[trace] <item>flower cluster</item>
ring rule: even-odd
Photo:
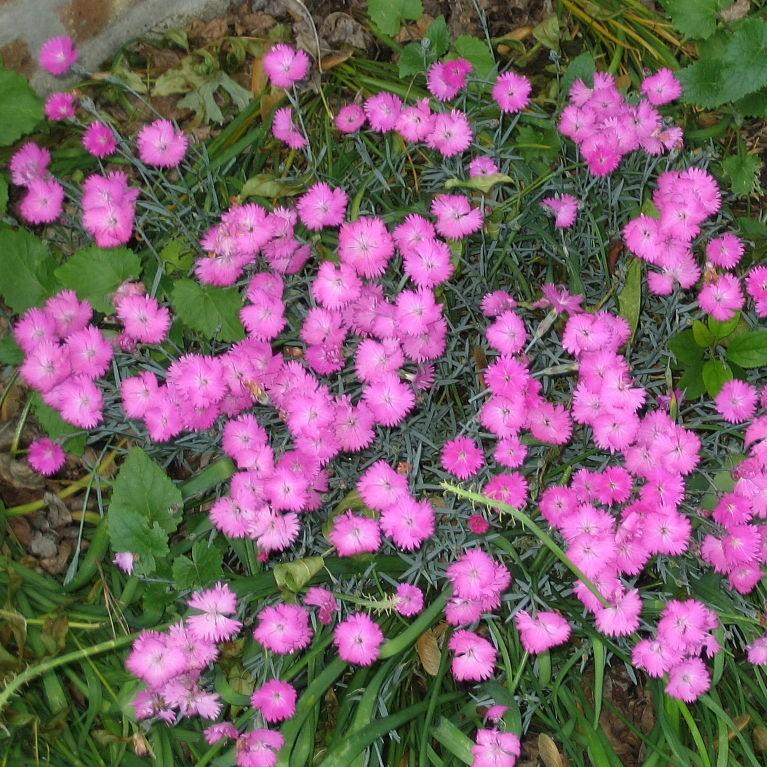
[[[682,131],[677,127],[666,127],[657,106],[671,102],[681,95],[681,86],[670,70],[662,70],[642,84],[645,97],[635,105],[630,104],[618,88],[614,77],[607,73],[595,73],[592,88],[579,79],[571,87],[568,104],[562,112],[559,123],[560,132],[577,143],[591,173],[598,176],[609,175],[618,168],[624,156],[641,148],[650,154],[657,155],[666,150],[680,148],[682,141]]]

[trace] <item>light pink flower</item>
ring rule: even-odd
[[[491,677],[494,671],[497,654],[495,647],[488,641],[472,631],[461,630],[454,633],[448,644],[449,649],[454,653],[451,667],[454,678],[458,681],[482,681]]]
[[[266,73],[270,81],[274,86],[288,89],[296,82],[302,80],[307,76],[310,65],[310,59],[304,51],[294,49],[289,45],[280,43],[273,46],[263,58],[262,62]]]
[[[48,438],[40,438],[31,443],[28,449],[27,460],[34,470],[45,476],[50,476],[56,473],[64,464],[66,460],[66,456],[62,446]]]
[[[348,617],[336,626],[334,633],[334,643],[338,651],[339,656],[346,662],[362,666],[372,665],[378,658],[380,654],[380,647],[384,640],[384,636],[379,626],[366,613],[356,613]]]
[[[265,721],[270,724],[287,720],[294,715],[296,707],[297,693],[295,688],[289,683],[274,678],[254,691],[251,698],[251,705],[260,711]]]
[[[533,618],[525,611],[519,611],[514,616],[516,627],[520,634],[520,639],[525,650],[532,654],[537,654],[564,643],[569,639],[571,632],[570,624],[563,616],[556,612],[538,612]]]
[[[160,119],[142,128],[137,137],[137,146],[141,160],[148,165],[164,168],[176,167],[182,162],[186,154],[188,145],[188,138],[182,131],[177,129],[170,120]]]

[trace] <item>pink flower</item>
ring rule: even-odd
[[[164,168],[176,167],[182,162],[186,154],[188,145],[188,138],[183,132],[177,129],[170,120],[160,119],[142,128],[137,137],[137,146],[141,160],[148,165]]]
[[[30,180],[27,186],[27,193],[20,204],[20,213],[25,220],[32,224],[44,224],[51,223],[57,219],[63,211],[64,189],[60,183],[54,179],[45,180]]]
[[[307,610],[299,605],[279,604],[262,609],[258,616],[258,624],[252,636],[267,649],[279,654],[291,654],[299,650],[305,649],[311,641],[313,632],[309,624],[309,614]]]
[[[274,678],[254,691],[251,698],[251,705],[260,711],[265,721],[270,724],[287,720],[294,715],[296,707],[297,693],[295,688],[289,683]]]
[[[357,613],[351,615],[337,625],[334,631],[334,643],[338,651],[339,656],[346,662],[362,666],[370,666],[377,660],[380,654],[380,647],[384,641],[384,636],[379,626],[366,613]]]
[[[423,610],[424,600],[424,596],[422,590],[415,586],[406,583],[402,583],[398,585],[396,592],[396,601],[395,610],[400,614],[406,617],[410,617],[418,614]]]
[[[39,54],[39,63],[41,67],[54,76],[59,76],[67,74],[79,57],[79,53],[72,38],[67,36],[60,36],[47,39],[41,47]]]
[[[318,617],[321,623],[328,625],[332,623],[336,614],[340,609],[340,604],[331,591],[321,587],[312,586],[308,588],[304,600],[304,604],[318,607]]]
[[[399,503],[390,506],[381,512],[380,523],[382,531],[400,548],[407,551],[418,549],[426,539],[432,536],[435,530],[435,515],[433,507],[427,499],[418,501],[408,496],[402,499]]]
[[[238,729],[231,722],[221,722],[207,727],[204,731],[205,740],[210,746],[224,739],[234,739],[238,737],[239,733]]]
[[[102,122],[95,122],[90,124],[83,134],[82,141],[83,146],[93,157],[102,158],[113,155],[117,148],[117,139],[113,130],[110,126]]]
[[[431,111],[428,99],[421,99],[414,105],[405,107],[400,111],[394,128],[406,141],[415,142],[426,140],[434,128],[435,116]]]
[[[505,566],[497,562],[488,554],[480,548],[468,549],[465,554],[447,568],[446,574],[453,586],[455,596],[462,599],[496,601],[495,597],[508,587],[511,577]]]
[[[275,112],[273,120],[272,131],[273,135],[292,149],[298,150],[308,145],[308,140],[301,131],[295,124],[293,120],[293,110],[289,107],[282,107]]]
[[[526,611],[518,611],[514,617],[516,626],[520,634],[520,639],[525,650],[532,654],[537,654],[564,643],[569,639],[571,632],[570,624],[563,616],[556,612],[538,612],[535,617],[531,617]]]
[[[752,418],[755,414],[758,400],[758,393],[755,387],[736,378],[725,383],[715,399],[715,405],[718,413],[729,423],[742,423]]]
[[[50,476],[56,473],[64,464],[66,460],[66,456],[62,447],[48,438],[40,438],[31,443],[28,449],[27,458],[28,462],[33,469],[44,476]]]
[[[44,109],[46,117],[52,121],[61,121],[73,119],[76,113],[76,98],[73,93],[65,92],[57,92],[48,96],[46,100]]]
[[[242,623],[227,616],[236,612],[237,606],[236,596],[226,584],[218,583],[213,587],[204,591],[194,592],[188,602],[189,607],[201,611],[201,614],[189,616],[186,621],[193,636],[216,643],[230,640],[242,628]]]
[[[718,237],[709,241],[706,246],[706,257],[709,262],[715,266],[726,269],[732,269],[739,263],[745,251],[745,247],[743,243],[738,237],[731,233],[726,233]]]
[[[541,203],[542,206],[551,210],[555,216],[555,227],[564,229],[572,227],[576,220],[579,207],[578,201],[573,195],[565,194],[544,198]]]
[[[307,76],[310,65],[310,59],[304,51],[294,49],[289,45],[280,43],[273,46],[262,59],[264,70],[273,86],[288,89],[296,82],[302,80]]]
[[[296,208],[302,222],[309,230],[318,231],[326,227],[338,227],[343,223],[346,213],[346,209],[348,202],[348,196],[342,188],[333,188],[323,182],[317,182],[306,191],[298,200]]]
[[[457,437],[445,443],[441,453],[441,466],[448,472],[463,480],[467,479],[478,474],[485,463],[484,453],[475,441],[467,437]]]
[[[9,165],[13,184],[19,186],[28,186],[31,181],[44,180],[50,177],[48,170],[52,158],[49,151],[33,142],[27,142],[12,155]]]
[[[437,219],[436,229],[443,237],[454,240],[461,239],[480,230],[483,225],[483,214],[479,208],[472,208],[469,200],[465,195],[439,194],[434,199],[431,206],[431,212]]]
[[[119,300],[116,305],[116,312],[117,316],[123,324],[125,334],[130,338],[143,343],[156,344],[162,343],[166,338],[171,322],[170,314],[167,308],[160,306],[156,299],[149,296],[131,295]]]
[[[354,221],[342,224],[339,232],[338,245],[338,254],[342,263],[352,266],[361,277],[374,278],[382,275],[394,253],[394,242],[383,221],[377,217],[361,217]]]
[[[137,559],[136,555],[130,552],[117,552],[113,559],[113,563],[124,572],[130,576],[133,572],[135,564]]]
[[[144,681],[152,688],[157,688],[185,671],[188,666],[183,652],[170,641],[168,636],[155,631],[142,631],[134,641],[131,652],[125,662],[126,668],[133,674]]]
[[[402,108],[402,102],[400,98],[392,93],[386,92],[382,92],[368,98],[364,105],[364,110],[368,120],[371,129],[379,133],[384,133],[392,131],[396,126],[397,121]]]
[[[465,151],[471,144],[473,137],[473,132],[466,116],[463,112],[454,109],[451,113],[438,114],[434,119],[432,131],[425,140],[430,148],[438,150],[445,157],[453,157]]]
[[[91,429],[103,421],[103,397],[101,392],[92,381],[81,375],[76,375],[61,384],[58,390],[58,396],[60,404],[60,413],[63,419],[69,423],[84,429]]]
[[[494,175],[499,173],[499,168],[493,160],[486,156],[480,156],[473,159],[469,165],[469,176],[472,178]]]
[[[284,744],[284,736],[278,731],[266,729],[257,729],[242,734],[237,738],[235,749],[237,767],[274,767],[277,762],[277,754]]]
[[[476,535],[484,535],[490,528],[489,522],[480,514],[473,514],[469,517],[468,526],[472,533]]]
[[[363,390],[363,398],[374,418],[377,423],[390,427],[395,426],[402,422],[415,405],[415,397],[412,388],[403,383],[396,373],[385,373],[374,382],[365,386]]]
[[[642,82],[641,87],[642,92],[649,102],[654,105],[663,105],[671,102],[679,98],[682,93],[682,88],[681,84],[670,69],[663,68],[651,76],[646,77]]]
[[[692,658],[683,661],[672,667],[669,673],[669,678],[665,689],[667,694],[672,697],[690,703],[696,700],[710,689],[711,678],[704,662],[699,658]]]
[[[530,95],[532,88],[530,81],[523,76],[510,71],[498,77],[492,91],[492,96],[503,113],[514,113],[519,112],[526,108],[530,101]]]
[[[381,542],[379,526],[377,520],[355,515],[350,510],[337,516],[334,521],[332,531],[327,535],[330,542],[335,546],[339,556],[352,556],[362,553],[373,553],[379,550]]]
[[[472,631],[462,630],[455,632],[447,645],[454,654],[451,666],[453,676],[458,681],[482,681],[491,677],[494,671],[497,654],[495,647],[488,641]]]
[[[335,125],[342,133],[349,134],[359,132],[366,120],[365,110],[360,106],[356,104],[347,104],[340,109],[335,119]]]
[[[417,286],[423,288],[432,288],[446,281],[452,276],[454,269],[451,251],[445,242],[435,239],[426,239],[418,247],[405,252],[403,259],[404,271]]]
[[[735,316],[736,312],[743,307],[744,301],[739,280],[735,275],[725,273],[720,275],[702,288],[698,295],[698,303],[702,310],[716,319],[723,322],[728,320]]]
[[[516,734],[503,732],[491,729],[478,729],[476,735],[475,744],[472,748],[473,759],[472,767],[515,767],[517,760],[521,754],[521,744],[519,738]]]
[[[357,489],[365,504],[374,510],[383,511],[400,503],[409,496],[407,480],[403,475],[399,474],[384,461],[379,460],[367,469],[358,480]]]
[[[473,69],[473,65],[467,59],[460,58],[452,60],[436,62],[430,66],[427,72],[427,86],[430,93],[437,99],[441,101],[451,100],[466,86],[467,80]]]
[[[522,350],[527,340],[527,335],[524,323],[520,317],[512,310],[507,310],[500,314],[490,326],[486,329],[485,334],[490,346],[502,354],[507,355],[514,355]]]
[[[746,648],[748,660],[751,664],[762,666],[767,665],[767,634],[751,642]]]
[[[641,597],[635,588],[613,597],[611,606],[601,607],[596,611],[596,625],[600,632],[613,637],[626,636],[634,632],[639,627],[639,618],[642,607]]]

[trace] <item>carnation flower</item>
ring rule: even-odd
[[[535,617],[531,617],[526,611],[519,611],[514,616],[516,627],[520,634],[520,639],[525,650],[532,654],[542,653],[553,647],[563,644],[569,639],[571,632],[570,625],[564,617],[556,612],[538,612]]]
[[[698,302],[702,310],[716,319],[723,322],[733,318],[738,310],[744,306],[744,300],[738,278],[730,274],[721,274],[713,281],[705,285],[698,295]]]
[[[419,614],[423,610],[424,598],[423,593],[420,588],[406,583],[402,583],[397,586],[395,610],[400,614],[407,617]]]
[[[18,186],[27,186],[33,181],[46,180],[49,176],[48,168],[52,159],[50,152],[46,149],[32,142],[27,142],[12,155],[9,165],[12,183]]]
[[[66,456],[62,446],[48,438],[40,438],[30,444],[27,453],[27,461],[34,470],[45,476],[50,476],[56,473],[64,464],[66,460]]]
[[[275,112],[273,120],[272,129],[273,135],[292,149],[298,150],[308,145],[308,140],[294,123],[294,117],[292,108],[288,107],[282,107]]]
[[[732,269],[740,262],[745,250],[744,244],[738,237],[731,233],[726,233],[709,241],[706,246],[706,259],[715,266],[727,269]]]
[[[454,475],[460,479],[465,480],[479,473],[485,462],[483,451],[475,441],[467,437],[457,437],[445,443],[441,453],[441,464],[444,470]]]
[[[334,631],[334,643],[338,651],[339,656],[346,662],[361,666],[370,666],[377,660],[380,654],[380,647],[384,640],[384,636],[379,626],[366,613],[354,613],[337,625]]]
[[[244,733],[237,738],[235,746],[235,755],[237,767],[274,767],[277,762],[277,754],[284,744],[284,736],[278,731],[260,728]]]
[[[565,194],[544,198],[541,202],[542,206],[547,208],[553,212],[555,216],[555,226],[562,229],[572,227],[576,220],[579,207],[578,200],[573,195]]]
[[[62,121],[74,119],[76,112],[76,98],[73,93],[65,92],[56,92],[48,96],[46,100],[44,109],[46,117],[52,121]]]
[[[385,92],[381,92],[368,98],[364,105],[364,110],[369,124],[372,130],[381,133],[391,132],[396,126],[399,115],[402,108],[402,102],[400,98],[393,93]]]
[[[714,400],[717,411],[728,423],[741,423],[752,418],[755,414],[758,400],[758,393],[755,387],[736,378],[725,383]]]
[[[763,666],[767,665],[767,634],[751,642],[746,648],[747,652],[748,661],[755,665]]]
[[[287,720],[294,715],[296,707],[297,692],[292,684],[276,679],[267,682],[253,692],[251,699],[251,705],[260,711],[265,721],[270,724]]]
[[[227,616],[236,612],[237,604],[236,597],[227,584],[217,583],[213,588],[193,593],[188,602],[189,607],[202,612],[188,617],[186,622],[193,636],[213,642],[229,641],[240,630],[242,623]]]
[[[313,632],[309,624],[309,615],[307,610],[299,605],[279,604],[265,608],[258,614],[258,624],[253,633],[254,638],[267,649],[279,654],[290,654],[306,648],[312,640]]]
[[[334,519],[332,531],[327,535],[330,542],[335,546],[339,556],[352,556],[362,553],[375,553],[380,547],[380,532],[377,520],[355,515],[350,510],[338,516]]]
[[[304,51],[295,49],[287,44],[280,43],[273,46],[262,59],[264,70],[273,86],[289,89],[295,82],[305,79],[308,73],[310,65],[310,59]]]
[[[476,734],[475,743],[472,747],[473,767],[515,767],[517,760],[521,754],[521,745],[519,737],[513,733],[502,732],[492,729],[479,729]]]
[[[665,691],[671,697],[690,703],[696,700],[710,689],[711,680],[710,675],[703,661],[699,658],[691,658],[680,662],[671,668]]]
[[[310,230],[317,231],[325,227],[338,227],[344,220],[349,197],[342,188],[333,188],[323,182],[317,182],[312,186],[297,201],[297,211],[302,222]]]
[[[36,179],[28,181],[27,192],[20,205],[20,213],[25,220],[32,224],[46,224],[54,222],[61,214],[63,210],[64,189],[60,183],[54,179]]]
[[[492,96],[503,113],[518,113],[527,107],[530,101],[530,95],[532,88],[530,81],[525,77],[513,72],[508,72],[498,77],[492,91]]]
[[[469,199],[463,195],[439,194],[434,199],[430,210],[437,219],[436,228],[440,235],[448,239],[461,239],[480,230],[483,224],[483,215],[480,209],[471,207]]]
[[[671,102],[679,98],[682,93],[682,85],[669,68],[662,68],[653,75],[647,77],[642,81],[641,88],[642,92],[651,104],[656,105],[663,105]]]
[[[349,134],[359,132],[366,120],[365,110],[360,106],[356,104],[348,104],[341,108],[335,118],[335,125],[342,133]]]
[[[427,86],[430,93],[437,99],[441,101],[452,100],[466,85],[469,74],[473,71],[473,64],[464,58],[452,59],[454,60],[434,62],[427,71]]]
[[[39,63],[41,67],[54,76],[66,75],[79,58],[79,53],[72,38],[68,36],[59,36],[47,39],[41,47],[39,54]]]
[[[458,110],[454,110],[450,113],[439,114],[434,118],[432,130],[426,139],[428,147],[438,150],[443,157],[452,157],[465,151],[471,144],[473,137],[473,132],[466,115]]]
[[[499,173],[499,169],[495,162],[491,158],[484,156],[480,156],[473,159],[469,165],[469,176],[472,178],[494,175]]]
[[[478,682],[492,677],[495,666],[497,652],[491,643],[474,632],[466,630],[461,630],[454,633],[447,646],[454,653],[451,667],[454,678],[458,681],[469,681]]]
[[[141,160],[148,165],[164,168],[176,167],[182,162],[186,154],[188,145],[188,138],[184,133],[176,128],[170,120],[160,119],[142,128],[137,137],[137,146]]]
[[[117,146],[117,138],[112,128],[108,125],[102,122],[95,122],[90,124],[83,134],[82,141],[83,147],[93,156],[99,158],[107,157],[115,153]]]
[[[429,501],[425,499],[418,501],[408,496],[395,505],[390,506],[381,512],[380,522],[381,530],[400,548],[407,551],[411,551],[420,547],[425,540],[432,536],[435,530],[435,513],[433,507]]]
[[[380,276],[384,273],[389,261],[394,254],[394,242],[385,225],[379,217],[361,217],[352,222],[343,223],[340,228],[338,244],[338,252],[341,262],[350,266],[362,277],[372,278]]]

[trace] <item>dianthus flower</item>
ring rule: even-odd
[[[747,647],[747,653],[748,661],[755,665],[763,666],[767,665],[767,634],[751,642]]]
[[[480,156],[473,159],[469,165],[469,176],[472,178],[494,175],[499,173],[499,169],[495,162],[491,158],[484,156]]]
[[[470,124],[465,114],[457,109],[451,112],[437,115],[434,119],[431,133],[426,137],[426,142],[429,147],[437,150],[445,157],[452,157],[463,152],[471,145],[473,134]]]
[[[113,129],[105,123],[97,121],[90,124],[83,134],[82,141],[83,147],[93,156],[99,158],[107,157],[115,153],[117,146],[117,139]]]
[[[492,91],[492,96],[503,113],[518,113],[527,107],[530,101],[530,95],[532,88],[530,81],[525,77],[513,72],[507,72],[498,77]]]
[[[272,127],[272,132],[275,137],[283,142],[292,149],[300,149],[308,145],[308,140],[300,130],[295,125],[293,119],[293,111],[291,107],[282,107],[275,112]]]
[[[284,736],[278,731],[260,728],[239,735],[235,745],[235,754],[237,767],[273,767],[277,762],[277,755],[284,743]]]
[[[457,437],[444,444],[441,454],[441,464],[444,470],[454,475],[460,479],[465,480],[477,474],[485,464],[484,453],[475,441],[468,437]]]
[[[334,633],[334,643],[338,651],[339,656],[346,662],[361,666],[370,666],[377,660],[380,654],[380,647],[384,640],[384,635],[377,623],[364,613],[356,613],[348,617],[336,626]]]
[[[29,445],[27,456],[27,460],[31,467],[37,472],[45,476],[49,476],[55,474],[64,464],[66,460],[66,456],[62,446],[48,438],[41,438],[36,440]]]
[[[426,498],[418,501],[408,496],[395,505],[390,506],[381,512],[380,522],[381,530],[400,548],[407,551],[411,551],[420,547],[422,543],[435,532],[435,513],[432,505]]]
[[[669,696],[689,703],[693,702],[710,689],[711,680],[710,675],[703,661],[699,658],[691,658],[674,665],[669,672],[669,678],[665,690]]]
[[[748,294],[754,302],[756,312],[759,317],[767,317],[767,266],[756,266],[751,269],[748,274],[746,280],[746,287]]]
[[[459,58],[454,60],[434,62],[427,71],[427,86],[430,93],[440,101],[452,100],[466,85],[469,76],[473,69],[473,65],[467,59]]]
[[[741,423],[752,418],[756,411],[758,399],[758,393],[755,387],[736,378],[725,383],[719,393],[715,398],[716,409],[723,419],[730,423]]]
[[[253,692],[251,699],[251,705],[260,711],[265,721],[270,724],[287,720],[294,715],[296,707],[297,692],[292,684],[276,679],[267,682]]]
[[[745,250],[744,244],[738,237],[731,233],[726,233],[709,241],[706,246],[706,257],[709,262],[715,266],[725,269],[732,269],[740,262]]]
[[[396,599],[395,610],[400,614],[406,617],[410,617],[418,614],[422,611],[424,603],[424,596],[421,589],[410,584],[404,583],[400,583],[396,590]]]
[[[296,82],[302,80],[307,76],[310,65],[310,59],[304,51],[295,49],[288,44],[278,43],[271,48],[263,58],[262,62],[266,73],[270,81],[274,86],[287,89],[291,87]]]
[[[698,295],[698,302],[702,310],[716,319],[722,322],[726,321],[734,317],[737,311],[743,307],[744,301],[739,280],[735,275],[725,273],[720,275],[714,280],[703,287]]]
[[[254,638],[267,649],[279,654],[291,654],[308,646],[313,636],[313,632],[309,624],[309,615],[307,610],[299,605],[283,604],[279,604],[262,609],[258,616],[258,624],[253,633]]]
[[[434,127],[436,116],[432,113],[428,99],[421,99],[414,105],[404,107],[399,114],[394,128],[406,141],[413,142],[424,141],[429,137]]]
[[[334,519],[332,531],[327,535],[329,540],[335,547],[340,557],[351,556],[363,553],[373,553],[379,550],[381,542],[379,526],[377,520],[353,514],[350,510],[338,516]]]
[[[682,85],[669,68],[662,68],[653,75],[647,77],[642,81],[641,88],[643,94],[652,105],[663,105],[671,102],[679,98],[682,93]]]
[[[188,617],[186,621],[192,635],[201,639],[217,643],[230,640],[242,628],[242,623],[227,616],[236,612],[237,606],[236,597],[227,584],[217,583],[213,588],[193,593],[188,602],[189,607],[201,612]]]
[[[52,121],[61,121],[73,119],[76,113],[76,98],[73,93],[65,92],[57,92],[48,96],[46,100],[44,109],[46,117]]]
[[[63,211],[64,189],[60,183],[54,179],[37,179],[27,182],[27,192],[20,205],[21,216],[28,222],[32,224],[44,224],[51,223],[57,219]]]
[[[58,36],[46,40],[41,47],[39,54],[39,63],[41,67],[54,76],[61,76],[67,73],[79,58],[79,53],[72,38],[68,36]]]
[[[302,222],[309,230],[318,231],[326,227],[338,227],[343,223],[346,213],[346,209],[348,202],[348,196],[342,188],[333,188],[323,182],[317,182],[306,191],[298,200],[296,208]]]
[[[328,625],[332,623],[336,614],[340,609],[340,604],[331,591],[321,587],[312,586],[308,588],[303,601],[305,605],[315,606],[319,608],[317,615],[321,623]]]
[[[49,151],[33,142],[27,142],[11,156],[9,165],[13,184],[19,186],[28,186],[32,181],[43,180],[49,177],[48,168],[52,159]]]
[[[451,666],[453,677],[458,681],[482,681],[491,677],[494,671],[497,652],[491,643],[474,632],[466,630],[461,630],[454,633],[447,646],[454,654]]]
[[[359,132],[366,120],[365,110],[360,106],[356,104],[348,104],[340,109],[335,119],[335,125],[342,133],[349,134]]]
[[[570,625],[564,617],[556,612],[538,612],[535,617],[531,617],[526,611],[519,611],[514,616],[516,627],[520,634],[520,640],[526,651],[532,654],[542,653],[553,647],[563,644],[569,639],[571,632]]]
[[[400,98],[392,93],[386,92],[382,92],[368,98],[364,104],[364,110],[371,129],[379,133],[384,133],[389,132],[395,129],[398,118],[402,108],[402,102]]]
[[[361,217],[352,222],[343,223],[340,229],[338,241],[338,254],[342,263],[350,265],[361,277],[372,278],[382,276],[390,260],[394,254],[394,242],[392,237],[382,220],[377,217]]]
[[[170,120],[160,119],[142,128],[137,137],[137,146],[141,160],[148,165],[164,168],[176,167],[184,160],[188,145],[188,139],[184,132],[176,128]]]
[[[599,608],[596,613],[596,624],[598,629],[607,636],[616,637],[629,635],[638,628],[642,604],[638,590],[632,589],[614,597],[611,605]]]
[[[147,295],[131,295],[119,300],[116,305],[116,312],[117,316],[123,324],[124,331],[127,336],[137,341],[152,344],[158,344],[163,342],[167,336],[171,321],[170,313],[167,308],[160,306],[156,299]]]
[[[431,212],[437,219],[436,228],[440,235],[446,238],[455,240],[464,238],[480,230],[483,224],[483,214],[479,208],[472,208],[470,201],[465,195],[441,194],[435,197],[431,206]]]
[[[519,737],[513,733],[502,732],[494,729],[479,729],[476,734],[475,743],[472,747],[473,762],[471,767],[515,767],[517,760],[521,754],[521,745]]]
[[[576,221],[579,205],[578,201],[573,195],[567,194],[544,198],[541,203],[542,206],[547,208],[553,212],[555,217],[555,227],[564,229],[572,227]]]

